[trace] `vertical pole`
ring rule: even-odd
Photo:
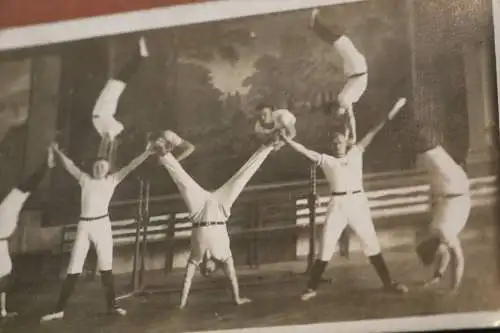
[[[149,188],[148,187],[148,179],[146,175],[146,172],[142,171],[139,177],[140,181],[140,193],[138,209],[138,214],[136,232],[135,253],[133,273],[134,281],[134,292],[137,292],[141,290],[143,285],[143,269],[145,252],[144,249],[144,244],[141,243],[141,232],[146,222],[147,214],[146,208],[147,202],[145,201],[149,200],[148,195]],[[148,144],[151,135],[147,132],[145,140]],[[144,243],[144,238],[142,241]]]
[[[140,244],[141,240],[140,235],[142,225],[143,217],[143,209],[144,187],[144,181],[142,177],[140,179],[140,183],[139,198],[137,215],[136,220],[135,246],[133,266],[132,284],[134,292],[139,290],[139,262],[141,254],[140,248]]]
[[[317,166],[314,162],[310,167],[310,190],[308,199],[309,215],[309,246],[308,263],[307,270],[309,271],[314,261],[316,249],[315,250],[316,234],[315,226],[316,214],[317,191],[316,186],[316,172]]]
[[[150,219],[149,212],[150,187],[150,182],[148,177],[145,181],[144,206],[143,227],[142,242],[141,253],[142,253],[141,257],[140,276],[140,281],[139,281],[141,288],[144,286],[145,260],[146,255],[147,253],[147,239],[149,220]]]
[[[260,202],[258,201],[257,201],[255,206],[256,210],[256,217],[255,222],[256,220],[256,226],[255,226],[257,230],[253,232],[253,248],[252,267],[255,268],[259,268],[260,266],[259,236],[261,227],[262,227],[262,219],[260,206]]]
[[[166,259],[165,266],[165,273],[171,273],[173,269],[175,250],[175,234],[176,218],[176,213],[172,213],[171,216],[170,220],[167,220],[168,226],[166,237],[167,249]]]
[[[142,232],[142,237],[140,249],[140,258],[139,279],[138,283],[140,290],[144,290],[145,258],[147,254],[147,236],[149,220],[149,211],[150,189],[150,181],[149,176],[150,168],[150,164],[146,161],[146,169],[143,169],[141,177],[143,182],[144,189],[143,189],[142,212],[142,216],[140,225]],[[145,140],[147,146],[151,138],[151,133],[146,133]],[[139,234],[139,239],[141,236]]]

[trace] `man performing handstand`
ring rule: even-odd
[[[17,313],[7,313],[7,294],[11,281],[12,263],[9,250],[9,238],[13,235],[18,223],[20,213],[30,195],[31,195],[43,180],[49,168],[54,168],[53,155],[49,149],[47,160],[32,174],[24,180],[16,187],[10,191],[0,204],[0,307],[0,316],[3,318],[13,316]]]
[[[231,208],[243,189],[265,160],[269,154],[273,151],[275,142],[261,146],[239,170],[224,184],[215,191],[207,191],[194,181],[191,177],[183,168],[171,152],[175,148],[187,142],[171,131],[166,131],[156,143],[162,150],[160,160],[162,165],[166,168],[180,192],[189,212],[192,224],[191,251],[187,266],[181,299],[180,308],[185,308],[193,278],[198,265],[203,275],[207,276],[215,271],[218,267],[222,267],[231,282],[234,302],[239,305],[250,302],[250,300],[240,296],[239,286],[230,247],[230,240],[226,224],[231,214]]]
[[[354,144],[357,140],[356,124],[353,106],[358,101],[366,90],[368,81],[367,64],[365,57],[360,53],[349,38],[344,33],[342,29],[334,25],[327,26],[319,17],[319,9],[314,9],[312,13],[310,25],[312,29],[319,38],[333,47],[336,52],[340,55],[343,61],[344,73],[347,79],[346,84],[338,95],[336,100],[337,108],[333,114],[335,118],[343,118],[347,117],[347,121],[349,133],[349,139]]]
[[[456,163],[453,159],[439,143],[434,132],[420,122],[416,122],[415,126],[417,134],[414,143],[417,149],[417,164],[425,169],[429,178],[431,207],[430,211],[431,219],[425,227],[417,232],[417,254],[424,265],[429,266],[435,263],[436,267],[432,278],[425,283],[426,287],[439,283],[451,261],[452,263],[452,278],[451,291],[455,293],[459,289],[464,269],[464,257],[459,236],[468,221],[471,208],[470,184],[467,174],[460,165]]]
[[[98,156],[109,159],[114,149],[114,142],[116,137],[122,132],[124,128],[123,124],[116,120],[115,117],[119,103],[120,98],[130,80],[137,71],[142,60],[149,56],[146,40],[143,36],[139,40],[137,49],[131,60],[126,63],[113,78],[109,79],[100,94],[95,104],[92,114],[92,121],[95,128],[101,137],[101,141],[98,152]]]
[[[296,118],[288,109],[276,109],[271,105],[261,103],[256,107],[257,115],[257,120],[254,127],[254,131],[258,139],[262,143],[275,141],[280,143],[275,145],[275,150],[279,150],[285,143],[280,139],[280,135],[283,131],[288,138],[293,139],[296,135],[296,130],[295,126],[296,122]]]

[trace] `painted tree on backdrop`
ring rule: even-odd
[[[218,22],[214,23],[202,24],[179,28],[178,35],[178,57],[179,71],[184,71],[183,75],[178,75],[179,79],[177,89],[179,93],[188,90],[180,100],[183,110],[183,119],[182,123],[190,134],[195,136],[202,136],[215,134],[232,125],[232,119],[239,110],[240,105],[233,109],[237,94],[231,94],[225,91],[221,91],[214,83],[213,71],[230,70],[236,68],[241,56],[241,49],[251,45],[252,38],[248,30],[231,22]],[[185,110],[184,106],[189,104],[193,105],[189,110]],[[197,93],[208,94],[204,96],[196,96]],[[194,123],[192,119],[200,119]]]
[[[198,148],[197,152],[186,163],[186,167],[201,184],[208,187],[216,186],[226,180],[232,170],[228,165],[239,163],[232,158],[235,148],[243,145],[233,144],[247,140],[244,131],[248,130],[248,125],[242,109],[240,96],[238,92],[228,92],[220,90],[214,83],[213,71],[218,70],[222,66],[229,71],[236,67],[241,57],[240,49],[251,44],[252,38],[247,30],[224,22],[218,22],[177,28],[172,32],[176,35],[174,49],[175,59],[171,59],[171,63],[175,63],[175,104],[173,108],[177,114],[178,131],[184,136],[196,144]],[[223,160],[229,157],[232,161]]]

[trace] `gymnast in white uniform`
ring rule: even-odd
[[[324,21],[319,18],[319,9],[314,9],[312,13],[310,26],[316,35],[322,40],[332,46],[335,51],[340,55],[343,61],[343,66],[344,74],[347,80],[343,88],[336,98],[336,105],[338,106],[333,115],[340,118],[347,117],[350,142],[354,144],[357,140],[356,123],[353,105],[358,102],[366,90],[368,82],[368,70],[366,60],[364,56],[355,46],[349,37],[345,35],[344,30],[333,24],[327,25]]]
[[[15,313],[9,313],[7,310],[6,298],[11,282],[12,263],[9,250],[9,240],[15,232],[18,224],[20,213],[29,197],[36,189],[45,177],[49,168],[54,167],[53,159],[53,155],[49,152],[47,159],[35,172],[24,180],[16,187],[10,191],[0,204],[0,306],[0,314],[2,318],[15,315]]]
[[[127,175],[134,170],[154,152],[153,147],[150,143],[145,151],[120,170],[110,174],[109,163],[105,158],[99,157],[94,163],[92,176],[82,171],[60,150],[55,143],[52,148],[62,166],[79,182],[81,189],[81,208],[76,237],[71,254],[66,277],[56,306],[55,311],[42,317],[42,322],[60,319],[64,318],[64,311],[70,296],[73,292],[78,278],[82,271],[89,248],[91,244],[95,246],[103,286],[105,291],[105,297],[108,314],[126,315],[126,310],[118,306],[116,302],[112,268],[113,258],[113,247],[112,228],[108,211],[111,199],[116,188]]]
[[[171,152],[177,147],[183,145],[191,148],[190,154],[193,150],[193,146],[173,132],[167,130],[157,142],[162,149],[160,161],[170,175],[177,186],[189,212],[192,224],[191,249],[189,259],[187,263],[186,272],[181,299],[180,308],[184,308],[187,303],[188,297],[195,271],[199,265],[203,275],[207,276],[214,272],[217,268],[222,267],[231,282],[234,302],[239,305],[250,302],[250,300],[240,296],[239,287],[230,246],[230,240],[226,224],[231,214],[231,209],[234,203],[252,177],[258,170],[267,157],[274,149],[275,141],[261,146],[249,159],[229,180],[216,190],[210,191],[203,188],[184,170],[179,161]],[[184,159],[187,155],[184,150],[181,154]]]

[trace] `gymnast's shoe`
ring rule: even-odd
[[[316,21],[316,19],[319,13],[319,9],[318,8],[314,8],[311,14],[311,17],[309,23],[309,28],[313,28]]]
[[[145,58],[149,57],[149,52],[147,42],[145,37],[141,37],[139,40],[139,50],[141,57]]]
[[[250,299],[243,297],[241,298],[239,298],[235,300],[236,305],[241,305],[248,304],[252,302]]]
[[[64,312],[62,311],[58,312],[51,313],[46,315],[41,318],[40,322],[47,322],[55,320],[60,320],[64,318]]]
[[[303,301],[307,301],[317,296],[317,292],[314,290],[308,289],[306,292],[301,295],[301,300]]]
[[[384,289],[385,291],[393,293],[403,294],[408,292],[408,288],[404,285],[400,283],[396,282],[392,282],[391,284],[385,286]]]
[[[2,311],[0,314],[0,319],[8,319],[13,318],[19,315],[17,314],[19,313],[13,312]]]
[[[111,315],[121,316],[125,316],[127,315],[127,311],[125,309],[115,306],[117,307],[112,307],[112,308],[108,310],[108,314]]]

